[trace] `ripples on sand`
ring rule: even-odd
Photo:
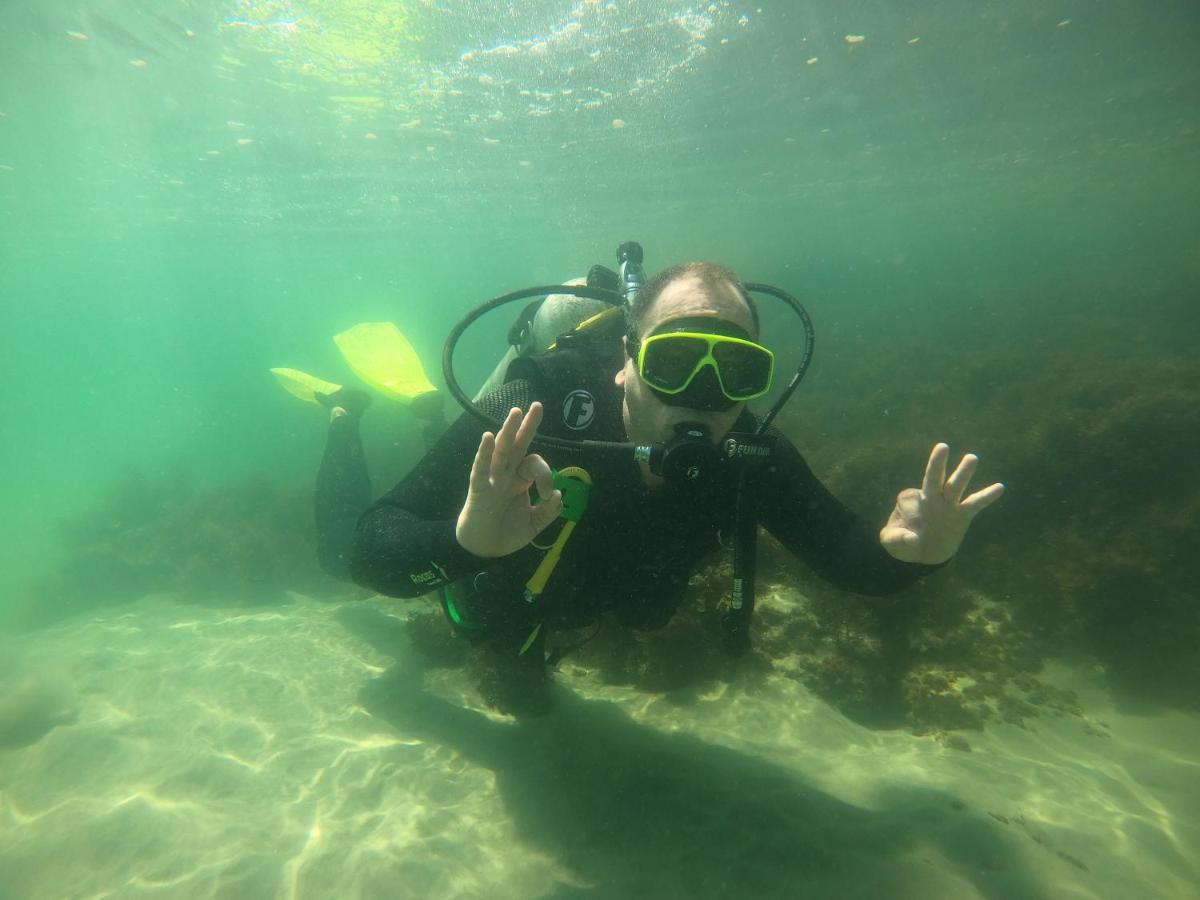
[[[1137,719],[1113,712],[1100,688],[1075,672],[1050,673],[1111,724],[1111,737],[1088,733],[1077,718],[1038,722],[1037,731],[991,725],[966,754],[904,732],[870,732],[846,720],[782,674],[754,686],[723,685],[687,707],[626,688],[607,687],[579,667],[565,666],[555,714],[524,726],[479,710],[462,671],[411,671],[385,650],[408,606],[383,599],[366,608],[385,638],[367,641],[342,624],[348,608],[296,599],[290,606],[236,614],[148,600],[107,617],[65,625],[24,639],[21,664],[0,670],[0,689],[25,705],[1,704],[0,777],[0,897],[209,896],[234,897],[535,897],[581,891],[584,896],[796,896],[800,878],[812,896],[848,896],[876,890],[889,897],[1187,897],[1196,880],[1200,723],[1179,714]],[[54,683],[40,696],[29,685]]]

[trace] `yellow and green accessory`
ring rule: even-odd
[[[526,584],[524,598],[527,603],[536,604],[561,556],[562,551],[586,509],[592,483],[589,473],[580,467],[568,467],[554,472],[554,487],[562,493],[563,508],[560,517],[565,520],[557,537]],[[541,630],[542,624],[539,620],[521,647],[518,655],[523,655],[533,644]]]
[[[676,398],[694,388],[698,377],[707,369],[714,377],[721,396],[734,403],[753,400],[767,393],[772,384],[774,369],[774,354],[761,345],[749,339],[749,335],[736,325],[714,317],[690,317],[669,322],[658,331],[642,340],[639,347],[635,338],[631,338],[630,355],[636,354],[639,375],[652,390],[665,397]]]
[[[554,487],[562,493],[563,507],[560,516],[564,522],[556,538],[525,586],[523,597],[530,606],[516,617],[516,621],[537,620],[518,652],[521,656],[533,646],[542,629],[542,622],[537,604],[571,534],[587,508],[592,482],[589,472],[579,467],[569,467],[554,472]],[[513,603],[515,598],[501,579],[495,579],[487,572],[481,572],[472,579],[466,579],[442,588],[443,608],[447,617],[455,627],[470,635],[484,635],[496,624],[502,624],[507,617],[503,609],[489,608],[489,604]]]

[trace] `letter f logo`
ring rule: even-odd
[[[595,408],[595,400],[589,392],[581,389],[577,389],[568,394],[564,401],[562,410],[564,425],[573,430],[582,430],[588,427],[594,418]]]

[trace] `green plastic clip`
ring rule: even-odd
[[[562,493],[563,507],[561,518],[574,522],[578,522],[586,510],[590,496],[591,484],[576,475],[554,470],[553,474],[554,482],[554,487]],[[537,502],[542,502],[540,497]]]

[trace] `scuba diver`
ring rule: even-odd
[[[921,487],[902,490],[887,523],[879,530],[843,505],[820,483],[795,447],[769,423],[796,387],[812,355],[812,323],[795,299],[771,286],[744,283],[728,268],[702,261],[675,266],[646,281],[641,270],[641,247],[631,242],[620,247],[621,274],[596,266],[584,286],[558,288],[570,296],[600,302],[605,311],[558,335],[551,350],[515,356],[498,385],[470,401],[453,378],[452,353],[459,334],[484,311],[552,288],[516,292],[482,305],[449,338],[442,363],[448,388],[468,412],[448,426],[429,452],[395,488],[364,508],[344,549],[344,563],[353,580],[384,595],[409,598],[440,590],[442,607],[452,626],[509,668],[511,689],[489,698],[500,710],[521,715],[546,711],[548,671],[564,651],[549,635],[614,618],[626,628],[657,628],[668,623],[682,600],[691,574],[722,545],[734,547],[735,574],[729,607],[722,616],[726,647],[734,657],[747,652],[754,591],[754,540],[760,525],[829,582],[855,593],[880,596],[901,590],[954,556],[974,516],[1004,493],[1000,483],[966,494],[978,460],[968,453],[947,478],[948,446],[938,443],[930,453]],[[769,293],[791,304],[806,326],[805,354],[787,388],[764,418],[753,416],[746,404],[769,393],[775,378],[775,355],[760,341],[758,313],[750,292]],[[345,481],[340,496],[364,499],[352,486],[366,483],[360,453],[338,456],[332,436],[323,469]]]

